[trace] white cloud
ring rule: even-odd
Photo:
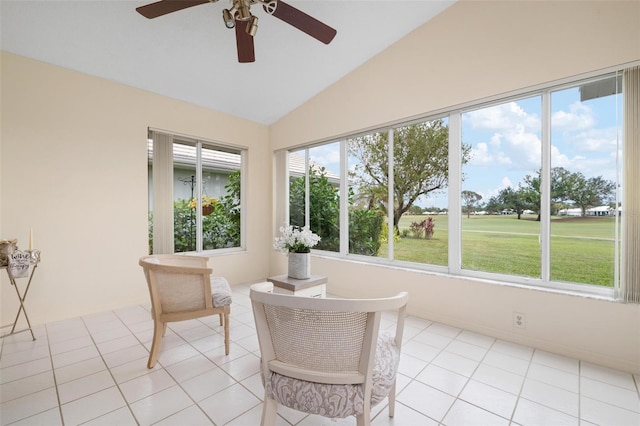
[[[595,152],[604,152],[608,153],[617,149],[617,130],[614,128],[591,128],[570,137],[564,137],[567,139],[574,145],[583,150]]]
[[[541,123],[538,106],[529,100],[520,104],[511,102],[465,113],[462,116],[466,141],[472,145],[469,166],[481,166],[482,170],[470,171],[469,179],[482,188],[482,192],[478,191],[485,200],[497,194],[503,189],[514,184],[507,178],[503,178],[498,185],[500,175],[507,175],[518,184],[520,180],[517,175],[534,174],[541,166],[542,160]],[[617,126],[605,127],[603,123],[610,126],[612,112],[605,105],[584,103],[577,101],[554,113],[551,118],[552,126],[551,167],[563,167],[572,172],[582,172],[586,177],[601,176],[610,180],[615,179],[616,161],[615,154],[620,148],[618,144]]]
[[[569,111],[558,111],[553,114],[551,120],[553,127],[558,129],[575,131],[578,130],[591,128],[595,125],[595,121],[592,110],[589,106],[579,102],[575,102],[569,106]]]
[[[509,102],[507,103],[469,112],[464,114],[464,119],[469,121],[471,125],[474,129],[485,129],[497,131],[511,129],[518,125],[522,126],[526,129],[540,129],[540,119],[537,114],[528,113],[519,105],[515,102]]]
[[[569,111],[559,111],[553,114],[552,119],[553,130],[562,130],[561,136],[554,136],[558,140],[553,140],[552,155],[552,165],[563,167],[569,170],[581,172],[586,176],[615,176],[615,155],[618,149],[618,131],[616,127],[598,127],[597,119],[595,112],[590,105],[576,102],[569,106]],[[613,152],[614,157],[610,157]]]
[[[338,144],[329,144],[316,147],[310,149],[310,158],[316,165],[325,167],[326,169],[334,171],[339,170],[340,160],[340,150]]]
[[[541,141],[537,134],[525,130],[525,126],[519,125],[515,126],[515,127],[493,135],[489,143],[480,142],[471,148],[471,158],[469,164],[476,166],[508,166],[515,167],[526,170],[536,169],[540,168],[541,162]]]
[[[490,198],[498,195],[502,190],[510,187],[515,189],[513,184],[509,177],[505,176],[501,179],[499,185],[495,187],[486,191],[479,192],[485,202],[489,200]]]
[[[483,166],[508,166],[526,170],[539,168],[541,161],[541,143],[538,134],[541,128],[540,118],[536,113],[528,113],[515,101],[470,112],[463,114],[463,120],[470,124],[473,129],[494,131],[488,142],[477,142],[472,146],[470,165]]]
[[[487,143],[481,142],[471,149],[470,156],[469,164],[476,166],[484,166],[507,165],[511,164],[511,160],[507,157],[500,151],[495,151],[494,153],[490,153]]]
[[[567,169],[571,169],[573,162],[568,156],[560,152],[557,146],[552,145],[551,150],[551,161],[552,167],[562,167]]]
[[[540,138],[541,124],[539,117],[536,113],[529,113],[514,101],[466,113],[462,116],[474,129],[495,131],[488,142],[478,142],[472,146],[470,165],[481,166],[512,166],[525,170],[535,170],[541,167],[541,142]],[[553,167],[564,167],[570,170],[580,170],[592,175],[598,171],[592,168],[597,164],[601,167],[611,167],[597,158],[586,158],[578,153],[596,152],[609,153],[616,150],[617,138],[616,128],[594,128],[597,124],[591,106],[576,101],[568,107],[568,111],[558,111],[551,116],[554,130],[563,130],[562,139],[568,146],[553,145],[551,154]],[[569,151],[574,151],[573,156]]]
[[[523,125],[518,125],[506,132],[503,138],[504,142],[502,145],[507,155],[511,158],[513,163],[518,165],[518,168],[525,169],[538,169],[541,164],[541,142],[539,136],[534,133],[526,131]]]
[[[560,153],[556,147],[552,147],[552,167],[562,167],[572,172],[581,172],[585,177],[601,176],[609,180],[616,180],[615,164],[616,160],[616,152],[614,151],[606,155],[600,156],[593,156],[589,157],[579,154],[570,158],[565,155]]]
[[[504,176],[501,181],[501,186],[499,187],[499,191],[500,190],[510,187],[514,188],[513,187],[512,181],[508,178],[510,177]]]

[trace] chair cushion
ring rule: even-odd
[[[229,305],[232,303],[231,290],[230,286],[226,279],[222,277],[217,277],[213,276],[211,279],[211,284],[212,302],[214,307],[220,307]]]
[[[341,385],[316,383],[292,378],[270,371],[264,382],[267,396],[288,407],[296,410],[331,418],[344,418],[349,416],[363,414],[364,408],[363,385]],[[400,352],[390,334],[382,333],[378,339],[376,349],[376,357],[373,372],[373,385],[371,399],[371,407],[375,406],[386,397],[394,384],[400,357]]]

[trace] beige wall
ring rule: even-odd
[[[640,2],[588,1],[576,2],[465,1],[456,4],[270,127],[270,142],[275,150],[307,142],[323,140],[484,98],[640,60]],[[390,268],[313,256],[313,272],[330,276],[328,291],[347,296],[381,295],[407,289],[410,293],[409,310],[412,314],[506,339],[626,370],[640,372],[640,305],[631,305],[406,270]],[[523,330],[512,327],[513,311],[526,313],[528,327]],[[273,253],[272,272],[281,272],[285,269],[283,256]]]
[[[148,295],[143,273],[136,260],[147,252],[147,126],[248,147],[248,191],[246,213],[260,215],[270,203],[270,164],[263,159],[269,157],[268,129],[264,126],[107,81],[3,52],[1,59],[1,140],[0,239],[19,238],[19,248],[28,249],[29,228],[33,228],[35,247],[42,251],[42,262],[36,271],[27,301],[30,320],[35,324],[141,303],[148,303]],[[268,256],[264,254],[270,246],[271,237],[268,224],[255,219],[247,222],[247,252],[211,258],[210,265],[232,283],[251,281],[268,274]],[[0,271],[2,324],[11,323],[17,310],[17,300],[4,271]]]

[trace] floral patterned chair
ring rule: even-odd
[[[166,254],[145,256],[139,259],[139,263],[143,268],[148,286],[152,305],[151,312],[154,323],[154,331],[153,340],[147,367],[152,369],[156,363],[162,339],[166,331],[167,323],[198,318],[211,315],[220,315],[220,326],[224,325],[225,345],[225,354],[229,355],[229,318],[231,301],[231,291],[228,282],[222,277],[211,277],[212,269],[207,267],[208,258],[204,257]]]
[[[277,294],[266,291],[268,282],[252,285],[250,292],[261,353],[261,370],[265,390],[261,425],[275,425],[278,404],[300,411],[330,418],[356,417],[358,426],[370,425],[370,409],[388,396],[390,418],[394,415],[396,373],[398,367],[408,294],[403,292],[393,297],[377,299],[323,299]],[[395,333],[379,332],[381,316],[384,311],[395,311],[397,315]]]

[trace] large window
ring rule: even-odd
[[[149,244],[151,253],[166,253],[199,252],[218,249],[238,248],[242,246],[242,230],[241,191],[243,150],[224,146],[208,142],[156,132],[150,132],[149,149]]]
[[[560,86],[548,87],[517,97],[468,106],[425,119],[352,136],[348,138],[290,152],[290,222],[299,225],[307,225],[327,239],[327,245],[317,249],[345,256],[365,256],[377,263],[396,263],[455,274],[570,290],[612,295],[619,284],[621,257],[621,137],[622,95],[619,75],[612,74]]]

